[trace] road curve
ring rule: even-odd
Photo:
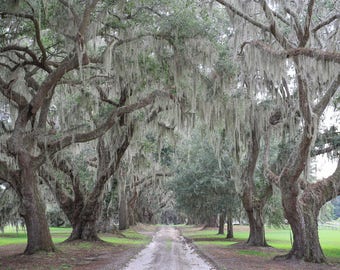
[[[125,269],[126,270],[177,270],[213,270],[216,269],[206,262],[185,242],[184,238],[180,235],[179,231],[172,227],[162,227],[153,237],[152,242],[138,254],[136,258],[131,260]]]

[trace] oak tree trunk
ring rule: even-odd
[[[99,241],[100,239],[98,236],[96,223],[98,219],[100,212],[100,201],[85,204],[82,208],[80,207],[73,212],[73,216],[71,220],[72,230],[71,234],[67,240],[68,241],[80,240],[89,241]]]
[[[283,192],[282,201],[284,208],[285,216],[291,227],[293,235],[293,244],[292,248],[288,254],[283,256],[284,259],[303,259],[309,262],[320,263],[327,262],[320,245],[318,233],[318,215],[321,207],[317,198],[314,198],[312,190],[306,189],[300,198],[299,195],[299,187],[298,183],[295,183],[290,190],[290,192]],[[287,185],[280,185],[285,189]],[[276,257],[279,259],[282,257]]]
[[[124,230],[128,228],[128,216],[127,201],[125,191],[124,189],[122,192],[121,190],[119,205],[119,230]]]
[[[233,224],[232,213],[229,209],[227,216],[227,234],[226,238],[229,239],[233,238]]]
[[[222,211],[219,215],[219,227],[218,234],[224,234],[224,230],[226,215],[225,211]]]
[[[32,254],[38,251],[45,251],[50,252],[55,250],[50,233],[47,220],[45,213],[45,207],[40,195],[38,187],[38,182],[37,175],[30,163],[31,162],[24,162],[27,161],[27,157],[25,158],[21,157],[20,161],[22,170],[21,171],[21,175],[20,194],[22,201],[20,212],[25,221],[27,231],[27,235],[28,241],[24,254]]]
[[[326,262],[326,259],[321,247],[319,240],[318,229],[318,218],[320,207],[315,206],[312,201],[308,200],[308,204],[304,205],[302,210],[304,219],[305,229],[304,255],[304,260],[309,262],[320,263]]]
[[[244,185],[241,198],[243,206],[247,214],[249,222],[250,230],[249,237],[246,244],[253,246],[268,246],[265,237],[265,233],[263,215],[263,210],[266,203],[272,194],[272,188],[271,184],[266,184],[265,191],[261,193],[257,191],[255,183],[255,174],[256,166],[260,150],[260,140],[261,136],[258,129],[255,119],[252,122],[251,138],[248,143],[248,158],[246,166],[243,170],[242,177],[243,185]]]
[[[263,217],[263,207],[260,206],[262,205],[258,205],[258,207],[253,207],[252,209],[246,210],[249,222],[250,229],[250,233],[247,242],[248,245],[255,246],[268,246],[268,245],[265,238],[265,233]]]

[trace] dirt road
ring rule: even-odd
[[[197,255],[193,249],[185,242],[184,238],[180,235],[179,231],[172,227],[162,227],[153,237],[152,242],[138,254],[136,258],[130,261],[125,270],[163,270],[161,269],[172,270],[213,270],[214,268]]]

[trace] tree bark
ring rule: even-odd
[[[268,245],[265,238],[265,233],[263,217],[263,206],[259,204],[257,206],[253,207],[250,209],[246,210],[249,222],[250,229],[250,233],[247,242],[248,245],[255,246],[268,246]]]
[[[249,223],[250,229],[249,238],[248,236],[247,244],[253,246],[268,246],[265,237],[265,233],[263,215],[263,211],[265,204],[272,194],[272,187],[270,183],[268,183],[263,194],[257,194],[254,179],[254,175],[257,161],[260,149],[260,136],[256,121],[253,119],[251,123],[251,138],[248,143],[248,157],[247,164],[243,171],[242,175],[243,187],[241,198],[243,206],[246,211]]]
[[[293,244],[292,248],[288,254],[281,257],[277,257],[278,259],[282,258],[287,259],[304,259],[305,261],[318,263],[327,262],[320,245],[318,233],[318,216],[320,207],[313,196],[311,191],[305,191],[301,198],[297,196],[300,193],[293,192],[284,194],[282,199],[285,216],[291,227],[293,235]],[[295,184],[295,190],[298,191],[298,186]]]
[[[119,230],[125,230],[129,227],[128,224],[128,212],[127,201],[125,192],[125,188],[124,188],[120,191],[119,210]]]
[[[334,173],[326,179],[313,183],[304,182],[300,178],[300,186],[297,181],[294,185],[284,185],[282,180],[280,185],[286,190],[292,187],[291,192],[285,192],[282,196],[282,200],[285,212],[285,215],[291,227],[293,234],[293,246],[290,252],[282,258],[289,259],[293,258],[302,259],[309,262],[320,263],[326,262],[326,258],[322,250],[319,239],[318,230],[318,217],[321,207],[328,201],[340,194],[340,160],[339,158],[337,167]]]
[[[226,239],[230,239],[234,238],[233,233],[233,223],[232,212],[230,209],[227,214],[227,232]]]
[[[219,215],[219,227],[218,234],[222,234],[222,235],[224,234],[224,230],[226,215],[225,211],[222,211]]]
[[[72,222],[72,232],[67,241],[79,240],[92,241],[100,241],[100,237],[99,239],[97,232],[96,224],[100,211],[100,202],[96,202],[95,204],[90,205],[86,205],[80,212],[78,216],[74,216]]]
[[[302,210],[303,218],[305,226],[304,227],[305,231],[304,252],[304,257],[305,261],[311,262],[320,263],[326,262],[326,259],[321,247],[319,239],[318,230],[318,217],[320,210],[321,206],[318,201],[316,201],[312,192],[308,191],[309,192],[305,193],[302,199]]]
[[[50,252],[55,250],[50,233],[47,220],[45,213],[45,207],[39,193],[37,174],[30,162],[25,162],[28,161],[26,154],[20,154],[19,162],[21,169],[21,173],[19,191],[22,201],[20,212],[25,221],[28,241],[24,254],[30,255],[38,251],[45,251]]]
[[[136,224],[135,217],[135,208],[136,202],[138,198],[138,194],[136,190],[137,189],[135,189],[131,198],[130,197],[127,205],[128,209],[128,224],[130,225],[134,225]]]

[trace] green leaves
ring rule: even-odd
[[[170,189],[174,192],[178,209],[184,212],[191,217],[201,219],[205,219],[210,217],[229,207],[233,208],[237,199],[234,184],[229,177],[230,162],[227,154],[222,161],[222,168],[220,168],[216,155],[208,140],[202,136],[197,134],[181,146],[182,150],[178,155],[178,161],[175,168],[176,172],[175,176],[169,185]]]

